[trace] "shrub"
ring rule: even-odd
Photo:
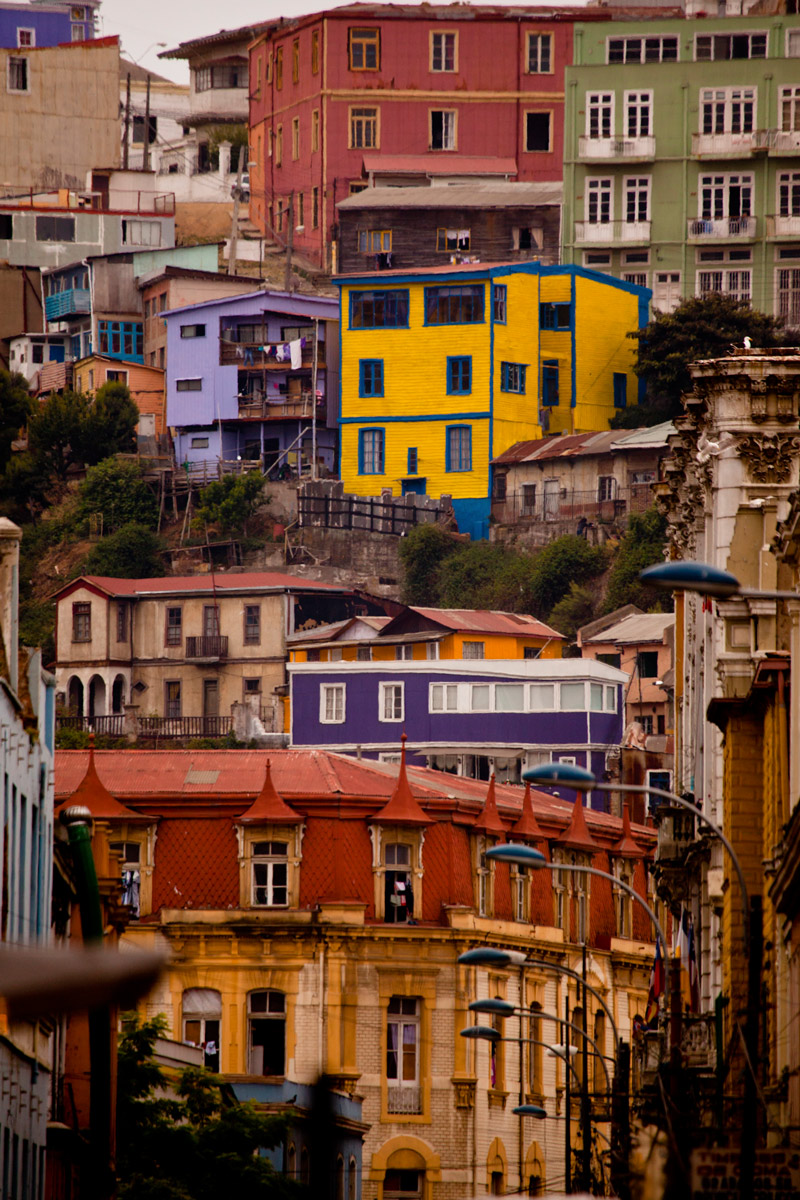
[[[164,543],[155,533],[141,525],[131,522],[104,538],[94,546],[77,573],[135,579],[140,578],[160,577],[167,573],[161,555]]]
[[[154,530],[158,520],[158,502],[143,477],[143,473],[139,464],[109,457],[89,468],[79,491],[78,512],[83,519],[88,519],[92,513],[102,513],[104,530],[112,531],[130,522]]]

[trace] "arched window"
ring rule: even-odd
[[[542,1012],[541,1005],[535,1001],[530,1006],[529,1036],[532,1040],[530,1044],[530,1058],[529,1089],[533,1095],[543,1095],[542,1064],[542,1046],[534,1043],[542,1042],[542,1019],[538,1014]]]
[[[294,1142],[290,1142],[287,1149],[286,1170],[287,1177],[291,1179],[295,1179],[297,1166],[296,1161],[296,1147]]]
[[[351,1156],[349,1160],[348,1169],[348,1173],[347,1196],[348,1200],[357,1200],[358,1188],[358,1165],[355,1157]]]
[[[252,991],[248,996],[248,1073],[256,1075],[276,1075],[281,1076],[285,1074],[285,1047],[286,999],[283,993],[274,990]]]
[[[395,1169],[389,1168],[386,1172],[383,1192],[384,1200],[422,1200],[423,1175],[422,1171],[403,1169]]]
[[[221,1018],[222,1014],[221,995],[216,989],[204,988],[193,988],[184,990],[182,997],[183,1040],[191,1044],[203,1047],[205,1054],[205,1066],[215,1072],[219,1070],[220,1057],[219,1052]]]
[[[344,1179],[345,1169],[343,1156],[338,1155],[336,1165],[335,1188],[335,1194],[336,1200],[345,1200]]]
[[[308,1151],[306,1147],[304,1146],[301,1151],[301,1182],[307,1185],[310,1181],[310,1168]]]

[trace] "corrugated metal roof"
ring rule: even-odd
[[[533,461],[547,461],[556,459],[588,456],[606,453],[610,453],[614,444],[620,437],[617,431],[606,430],[567,435],[559,435],[516,443],[492,462],[496,464],[506,464]]]
[[[212,574],[197,576],[176,576],[159,578],[129,579],[86,575],[70,582],[52,595],[57,596],[67,589],[86,583],[110,595],[143,596],[154,594],[192,593],[201,594],[291,590],[302,591],[325,591],[349,594],[350,589],[335,585],[326,584],[296,576],[270,572],[245,572],[233,574],[216,572]]]
[[[674,613],[643,613],[628,616],[616,624],[585,640],[587,644],[596,643],[621,643],[662,642],[665,629],[674,625]]]
[[[490,633],[517,637],[524,636],[541,636],[563,640],[563,635],[537,619],[527,614],[515,614],[497,611],[445,609],[413,607],[413,611],[454,631]]]
[[[630,449],[637,448],[666,447],[668,438],[677,432],[673,423],[669,421],[642,429],[633,430],[619,436],[613,448]]]
[[[433,209],[558,206],[562,202],[563,187],[561,183],[477,182],[468,184],[443,187],[369,187],[339,202],[337,207],[345,211],[380,208],[393,209]]]
[[[205,48],[245,39],[249,40],[273,26],[277,27],[281,22],[275,19],[228,30],[221,30],[214,34],[207,35],[180,43],[178,47],[160,52],[158,58],[173,59],[189,58],[192,54]]]
[[[366,173],[409,174],[425,174],[435,176],[482,175],[516,175],[518,171],[516,159],[487,156],[443,155],[439,154],[405,155],[364,154],[363,168]]]

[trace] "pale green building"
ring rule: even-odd
[[[754,307],[783,316],[787,325],[800,328],[800,14],[661,20],[656,13],[644,20],[575,24],[573,65],[566,72],[564,203],[562,222],[562,261],[609,273],[628,282],[652,288],[654,309],[669,310],[683,297],[720,291],[749,300]]]

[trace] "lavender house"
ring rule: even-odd
[[[67,0],[33,0],[31,3],[0,3],[0,46],[7,48],[29,48],[54,46],[71,42],[88,40],[94,37],[97,10],[101,0],[86,0],[80,5]]]
[[[290,662],[287,667],[290,679],[291,745],[313,746],[380,759],[396,758],[402,732],[408,735],[408,759],[456,774],[486,779],[493,769],[499,781],[518,782],[525,768],[551,759],[577,763],[602,776],[606,769],[606,755],[620,746],[623,730],[623,687],[628,677],[615,667],[583,659],[535,659]]]
[[[246,460],[259,461],[264,471],[285,467],[295,472],[311,460],[314,434],[318,466],[333,471],[336,454],[339,367],[338,300],[307,295],[262,291],[207,301],[162,313],[167,327],[167,423],[174,431],[176,459],[190,470],[209,462]]]

